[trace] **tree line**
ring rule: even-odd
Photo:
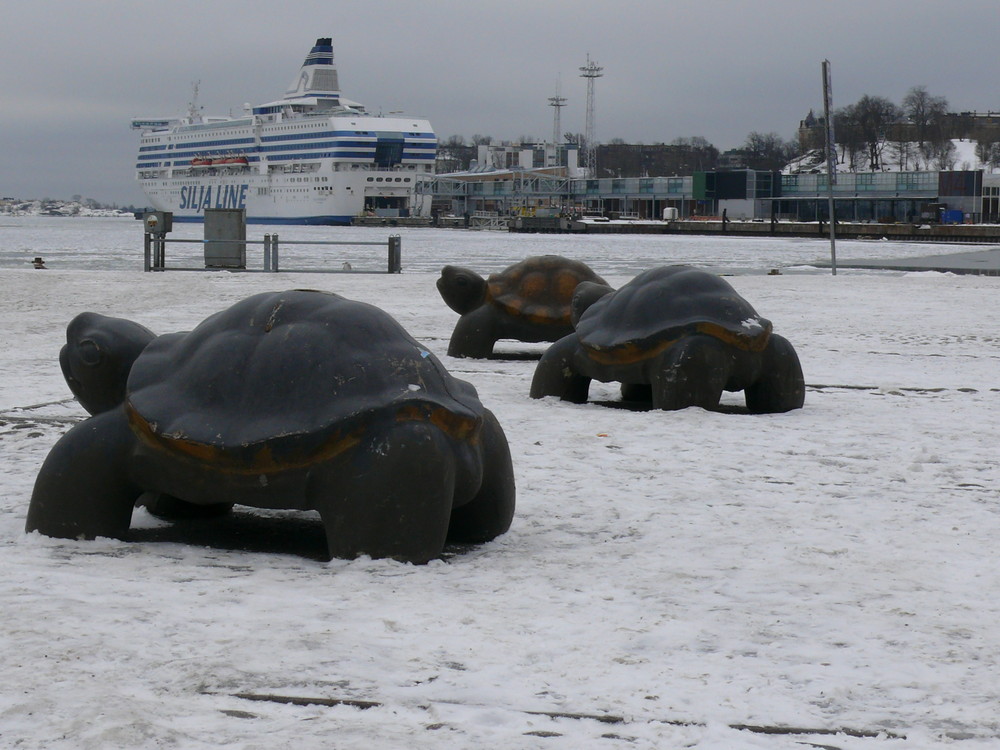
[[[833,120],[838,166],[847,171],[953,169],[957,165],[953,138],[967,138],[976,141],[977,157],[985,164],[1000,166],[1000,118],[984,118],[968,113],[950,113],[947,98],[930,94],[924,86],[910,88],[899,105],[884,97],[864,95],[857,102],[833,111]],[[701,136],[677,138],[669,143],[629,144],[618,137],[596,147],[597,177],[631,177],[680,175],[729,167],[779,172],[792,161],[810,151],[817,152],[817,161],[825,161],[825,122],[810,112],[794,138],[784,139],[777,133],[750,132],[740,147],[723,153]],[[468,170],[475,158],[479,144],[493,144],[493,137],[475,134],[468,144],[462,136],[451,136],[439,143],[439,172]],[[582,133],[565,133],[564,140],[579,145],[581,151],[587,146]],[[531,144],[536,140],[523,135],[519,141],[502,142],[498,145]]]
[[[881,171],[892,166],[905,170],[927,168],[950,169],[954,164],[954,146],[951,142],[947,99],[929,94],[923,86],[910,89],[900,106],[884,97],[865,95],[857,102],[834,112],[834,132],[839,154],[839,162],[852,171]]]

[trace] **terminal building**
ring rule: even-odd
[[[829,220],[829,188],[826,174],[783,175],[779,173],[742,170],[727,172],[696,172],[689,176],[591,179],[570,177],[544,169],[511,169],[436,176],[419,183],[416,191],[432,195],[436,211],[460,216],[488,212],[502,216],[597,215],[613,218],[661,219],[666,215],[684,219],[726,215],[731,220],[777,220],[806,221]],[[1000,223],[1000,175],[968,171],[939,171],[858,173],[838,173],[833,192],[836,217],[840,221],[893,223],[943,218],[937,215],[927,216],[928,210],[942,213],[947,220],[971,223]]]
[[[596,215],[614,218],[661,220],[666,216],[684,219],[726,216],[731,220],[826,221],[829,217],[829,187],[827,174],[791,174],[743,169],[692,172],[688,175],[662,177],[588,178],[577,165],[577,148],[571,144],[480,148],[480,159],[466,171],[430,176],[417,186],[417,191],[432,198],[435,212],[460,216],[491,214],[499,216],[565,216]],[[1000,223],[1000,175],[981,170],[950,171],[849,172],[837,173],[833,193],[836,217],[839,221],[892,223],[930,220],[972,223]]]

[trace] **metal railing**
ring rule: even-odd
[[[280,242],[278,233],[265,234],[263,240],[169,239],[161,234],[144,233],[144,271],[211,271],[224,270],[238,272],[262,272],[275,273],[281,271],[303,273],[384,273],[380,271],[354,270],[349,263],[344,263],[341,268],[280,268],[282,245],[365,246],[387,247],[387,260],[385,273],[401,273],[401,236],[390,235],[387,242],[377,241],[341,241],[297,240]],[[233,244],[245,247],[263,245],[263,267],[259,269],[247,268],[245,261],[240,265],[206,265],[201,267],[166,265],[166,243],[206,245],[210,244]]]

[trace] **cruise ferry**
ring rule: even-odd
[[[133,118],[132,129],[142,131],[136,168],[138,180],[154,209],[173,212],[174,221],[202,221],[206,208],[244,208],[248,222],[333,225],[348,224],[358,215],[428,216],[430,197],[416,194],[416,180],[433,173],[437,139],[428,120],[392,115],[384,116],[367,113],[364,106],[341,96],[331,38],[319,38],[307,56],[299,72],[282,99],[255,107],[246,106],[240,117],[204,117],[198,112],[196,91],[186,117],[169,119]]]

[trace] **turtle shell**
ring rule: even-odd
[[[208,318],[190,332],[160,336],[149,344],[130,370],[125,408],[134,431],[147,443],[237,471],[268,473],[307,464],[350,448],[376,419],[431,421],[459,439],[476,441],[484,412],[472,385],[452,377],[434,355],[414,340],[393,318],[379,308],[324,292],[297,290],[254,295]]]
[[[584,263],[557,255],[532,256],[498,273],[490,275],[487,280],[487,299],[502,311],[514,317],[545,325],[570,326],[571,301],[576,287],[580,282],[589,281],[602,284],[607,284]]]
[[[707,334],[745,351],[761,351],[766,346],[772,329],[771,321],[763,318],[720,276],[686,265],[674,265],[651,269],[640,274],[616,291],[605,295],[583,312],[575,328],[585,354],[598,362],[620,364],[638,361],[662,352],[682,336],[697,333]]]

